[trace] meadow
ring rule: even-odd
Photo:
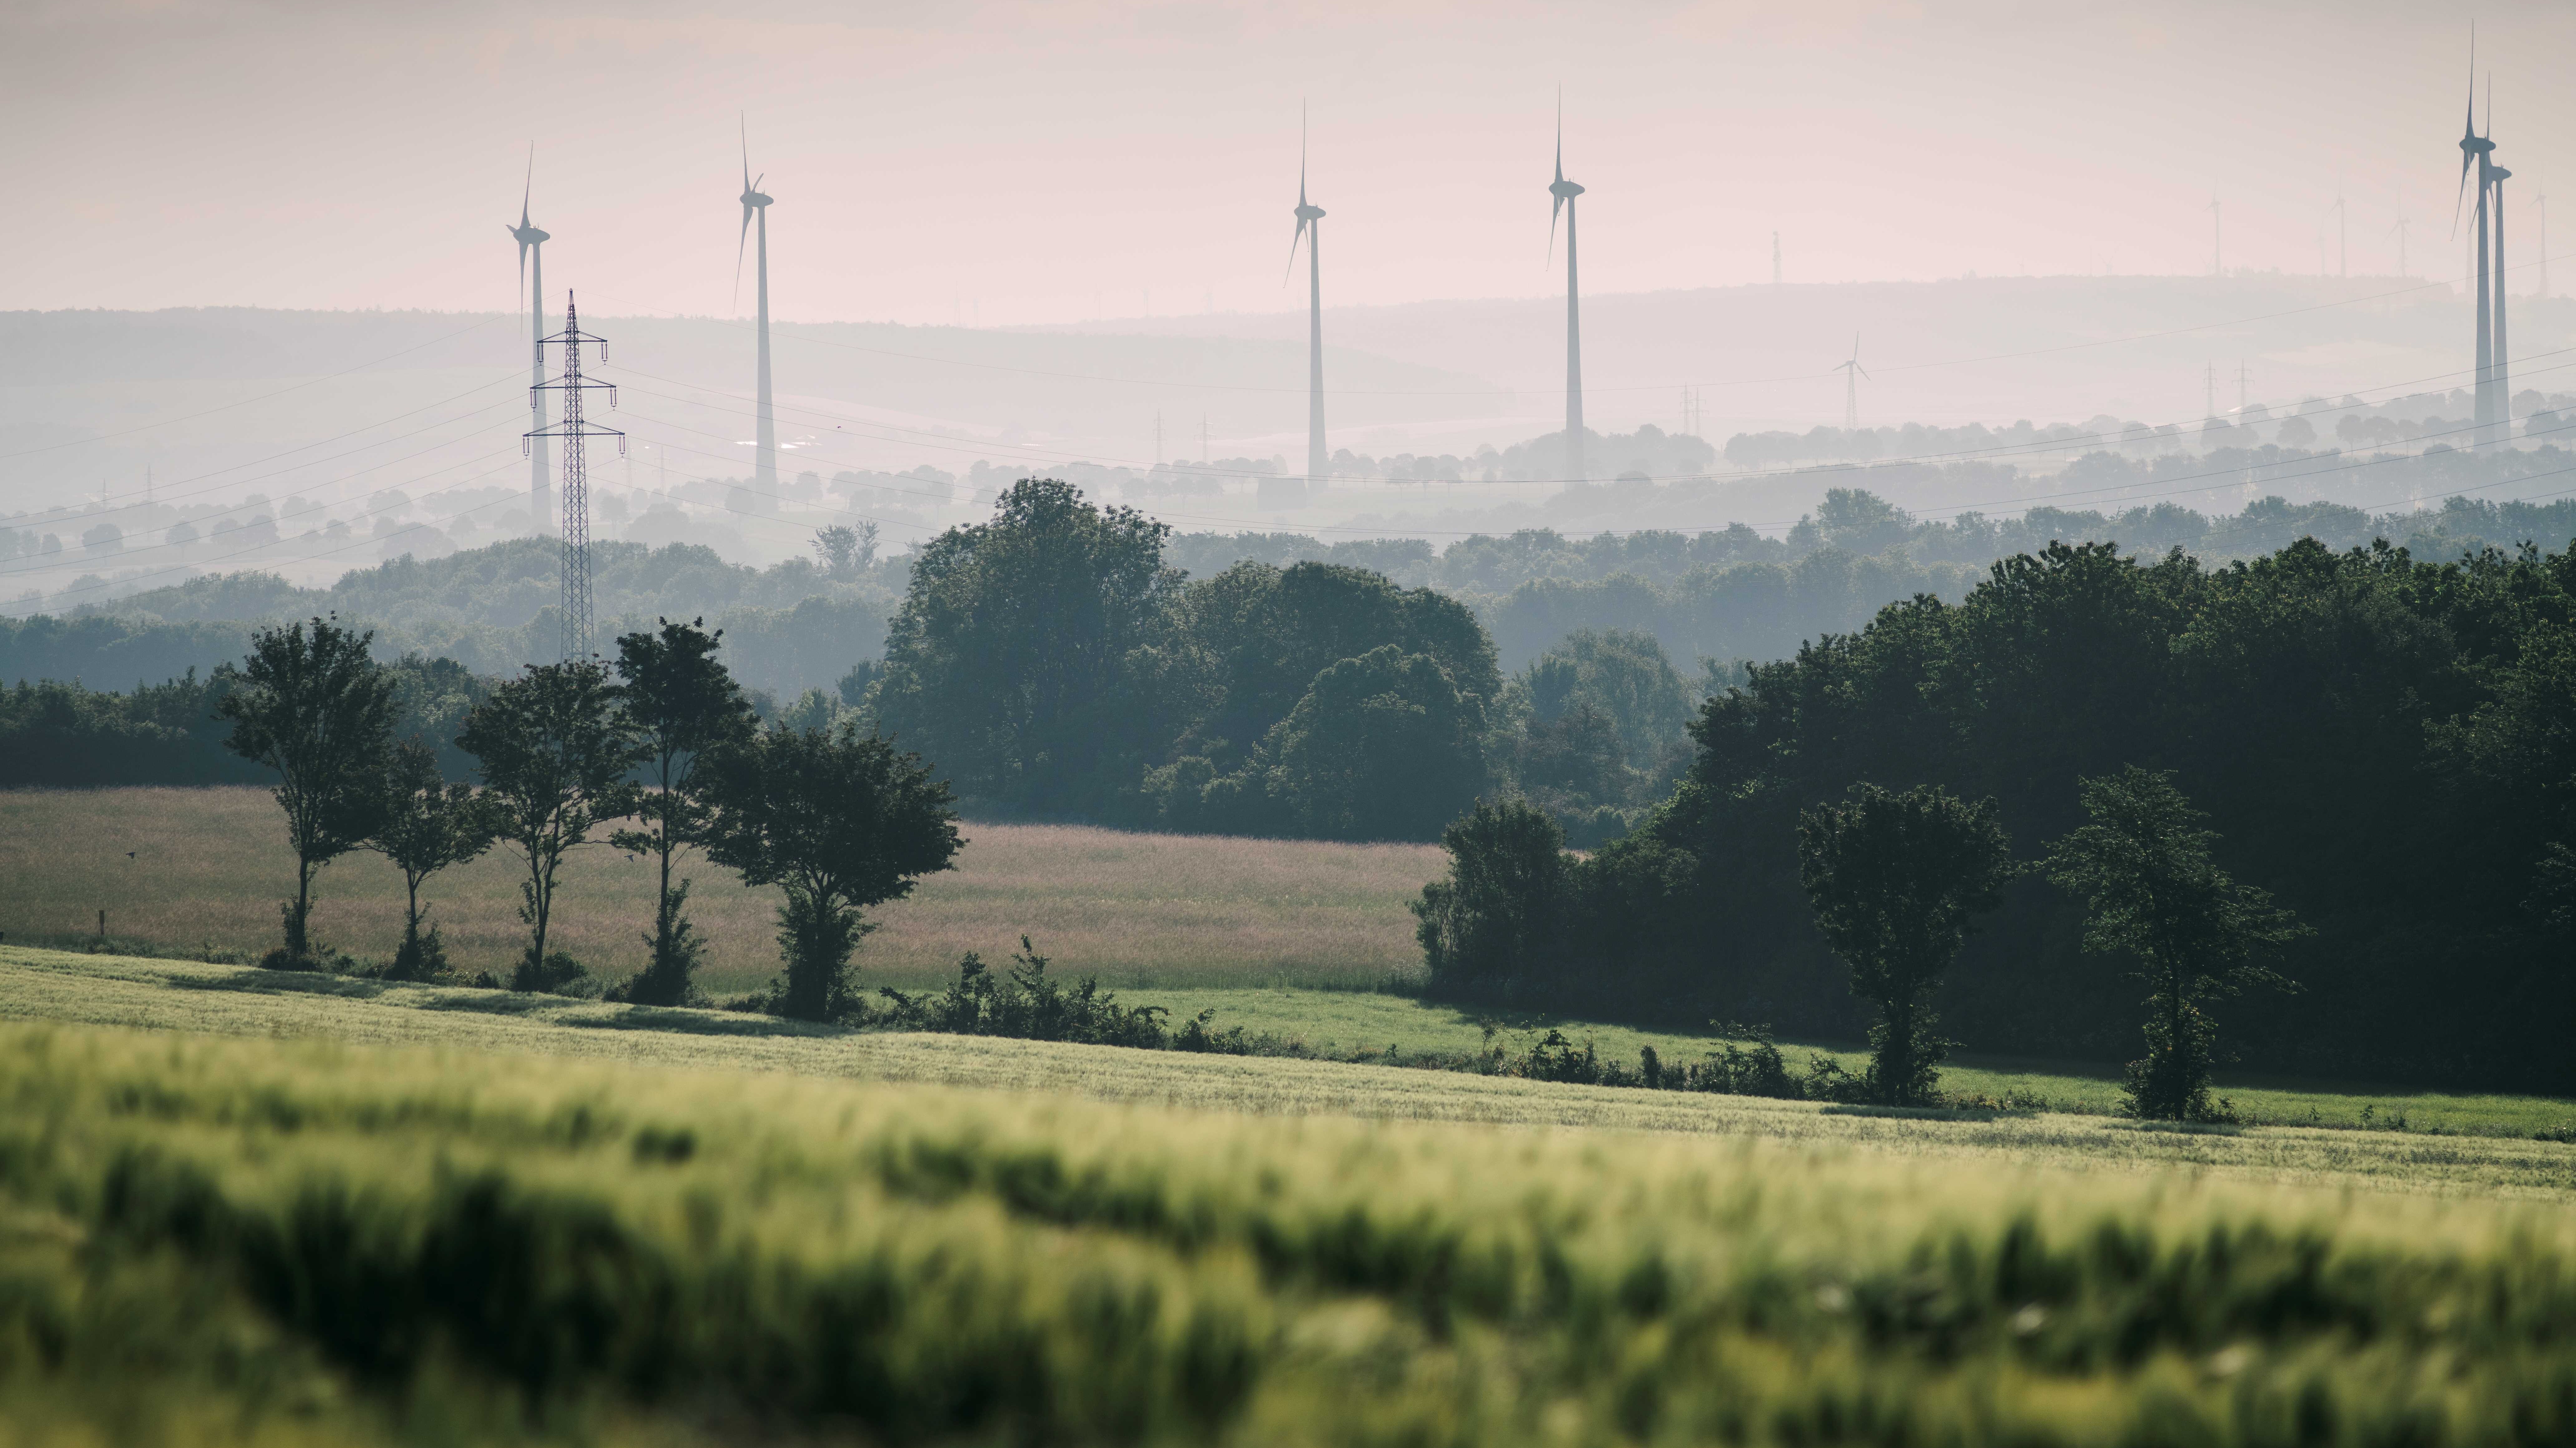
[[[1404,903],[1446,868],[1439,848],[1138,834],[1069,826],[968,823],[957,869],[924,879],[911,899],[882,908],[858,958],[866,982],[912,988],[947,981],[964,951],[1003,959],[1024,932],[1071,971],[1095,974],[1111,986],[1284,985],[1366,990],[1419,977],[1420,958]],[[103,909],[110,944],[142,953],[256,957],[279,942],[278,902],[293,894],[293,865],[277,806],[264,788],[0,790],[0,934],[17,943],[65,946],[90,942]],[[641,968],[653,911],[653,870],[603,844],[574,851],[564,868],[551,941],[611,981]],[[504,974],[527,938],[517,917],[519,868],[499,849],[432,878],[426,892],[457,969]],[[753,990],[776,975],[775,889],[745,887],[731,870],[696,859],[690,909],[710,947],[701,982],[715,996]],[[358,852],[327,865],[316,880],[316,936],[360,959],[389,959],[401,937],[401,875],[378,856]]]
[[[1958,1142],[1995,1124],[1850,1116],[1785,1103],[1699,1102],[1731,1123],[1613,1131],[1214,1112],[1032,1093],[489,1053],[458,1032],[432,1049],[9,1023],[0,1044],[0,1441],[354,1443],[1082,1442],[1268,1444],[2542,1444],[2576,1437],[2576,1218],[2566,1210],[2570,1147],[2518,1146],[2557,1185],[2516,1188],[2420,1161],[2395,1178],[2290,1173]],[[228,988],[215,972],[177,994],[505,1026],[520,1017]],[[2254,1134],[2158,1133],[2069,1118],[2100,1138],[2223,1149]],[[1539,1101],[1645,1095],[1452,1078]],[[1280,1076],[1373,1068],[1240,1060],[1204,1065]],[[555,1036],[733,1043],[675,1033],[554,1029]],[[1760,1115],[1806,1123],[1805,1136],[1731,1129]],[[1015,1043],[974,1042],[995,1061],[1057,1054]],[[8,1000],[45,961],[11,952]],[[779,1035],[848,1058],[863,1041]]]
[[[1229,1056],[842,1028],[732,1012],[667,1009],[468,988],[416,986],[216,964],[68,953],[0,946],[0,1021],[443,1052],[494,1076],[542,1075],[549,1059],[975,1088],[1255,1115],[1324,1116],[1547,1129],[1600,1129],[1736,1137],[1988,1163],[2123,1172],[2179,1167],[2252,1181],[2421,1193],[2562,1196],[2576,1191],[2576,1147],[2499,1126],[2490,1133],[2360,1130],[2303,1125],[2200,1129],[2061,1112],[1914,1112],[1729,1096],[1577,1085],[1393,1065],[1380,1060]],[[2567,1102],[2500,1097],[2485,1107],[2564,1127],[2572,1118]],[[1391,998],[1336,994],[1327,1000],[1371,1001]],[[2361,1103],[2327,1098],[2345,1112]]]

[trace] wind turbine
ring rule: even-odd
[[[2391,229],[2392,234],[2397,235],[2399,246],[2399,262],[2398,275],[2402,278],[2409,274],[2409,265],[2407,257],[2407,230],[2409,223],[2407,219],[2401,215]]]
[[[2478,179],[2474,234],[2477,251],[2475,271],[2476,284],[2474,421],[2481,439],[2494,421],[2492,387],[2494,368],[2494,346],[2489,243],[2489,175],[2494,142],[2477,134],[2474,123],[2475,77],[2473,37],[2470,82],[2463,136],[2458,144],[2463,154],[2459,190],[2464,196],[2473,168]],[[2455,195],[2455,233],[2458,225],[2460,199]]]
[[[531,403],[535,428],[542,434],[547,425],[543,385],[545,380],[542,341],[547,332],[542,301],[542,245],[551,235],[535,226],[530,221],[534,147],[532,143],[523,193],[522,215],[516,226],[507,228],[517,242],[521,286],[528,289],[532,327],[532,380]],[[530,515],[536,531],[544,533],[550,513],[549,461],[545,441],[538,437],[531,444]],[[534,285],[529,286],[533,261]]]
[[[1301,149],[1299,197],[1294,213],[1296,224],[1289,260],[1291,275],[1299,241],[1305,242],[1310,263],[1310,392],[1309,451],[1306,484],[1309,499],[1323,487],[1330,471],[1326,437],[1320,312],[1319,222],[1327,213],[1309,202],[1306,190],[1307,152],[1304,115],[1301,107]]]
[[[754,492],[764,503],[777,497],[776,445],[770,347],[770,321],[766,245],[766,209],[774,199],[757,189],[765,174],[755,180],[748,167],[747,120],[742,129],[743,174],[742,233],[738,241],[736,292],[737,298],[743,257],[756,215],[758,220],[757,291],[757,417]]]
[[[1844,427],[1847,437],[1858,432],[1857,396],[1856,389],[1857,378],[1869,376],[1858,362],[1858,333],[1855,333],[1850,359],[1832,369],[1845,372],[1847,385],[1846,408]]]
[[[1566,481],[1581,482],[1585,476],[1579,329],[1579,297],[1575,201],[1586,189],[1565,178],[1562,163],[1562,102],[1560,92],[1557,125],[1555,177],[1548,189],[1552,196],[1550,247],[1551,254],[1557,219],[1562,214],[1568,244],[1567,291]]]

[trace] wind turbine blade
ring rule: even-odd
[[[1561,183],[1564,179],[1562,165],[1562,89],[1560,85],[1558,100],[1555,131],[1555,181]]]
[[[1552,253],[1553,239],[1559,218],[1566,200],[1562,195],[1558,195],[1554,199],[1551,215],[1551,225],[1547,257],[1552,263]]]
[[[1292,236],[1292,245],[1287,261],[1287,268],[1283,275],[1283,288],[1287,283],[1288,279],[1293,277],[1293,266],[1299,243],[1304,238],[1308,222],[1300,216],[1295,232]]]
[[[741,236],[738,242],[737,271],[733,287],[733,303],[738,306],[740,281],[744,258],[747,248],[747,238],[751,220],[752,209],[747,203],[744,208],[743,226]]]
[[[748,168],[747,151],[747,116],[738,115],[738,124],[741,129],[742,168],[746,193],[752,189],[752,178]]]

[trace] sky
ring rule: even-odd
[[[1303,106],[1332,305],[1556,295],[1546,191],[1561,87],[1567,174],[1580,183],[1587,294],[1767,282],[1776,230],[1789,282],[1902,281],[1980,275],[2208,272],[2215,197],[2226,267],[2394,274],[2401,217],[2415,275],[2457,270],[2452,214],[2470,44],[2466,11],[2355,0],[2338,4],[1801,3],[1356,4],[840,3],[553,5],[17,0],[0,19],[0,135],[11,137],[0,244],[0,310],[251,305],[276,308],[506,310],[516,295],[514,223],[534,141],[533,219],[551,232],[546,279],[615,314],[735,316],[751,307],[751,278],[736,283],[743,142],[770,195],[772,304],[781,319],[1016,326],[1296,308],[1286,276]],[[2576,98],[2550,80],[2576,43],[2576,5],[2480,6],[2478,70],[2493,73],[2501,159],[2517,171],[2515,256],[2538,260],[2538,208],[2576,134]],[[2347,204],[2340,260],[2333,201]]]

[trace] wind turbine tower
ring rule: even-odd
[[[1847,385],[1844,430],[1848,437],[1857,433],[1859,426],[1856,385],[1858,379],[1868,375],[1858,362],[1858,336],[1856,332],[1850,358],[1832,370],[1845,371]]]
[[[568,662],[593,656],[594,627],[588,539],[585,439],[594,436],[616,436],[621,455],[626,445],[624,433],[585,421],[583,394],[592,390],[607,390],[612,408],[616,405],[615,385],[585,378],[582,371],[581,343],[597,343],[601,362],[607,359],[604,339],[579,331],[575,301],[568,292],[566,328],[558,334],[537,340],[540,357],[548,344],[562,347],[563,372],[552,381],[541,381],[530,389],[534,406],[547,390],[563,394],[565,420],[550,427],[541,426],[527,434],[522,446],[533,452],[547,436],[565,439],[561,569],[562,607],[561,661]]]
[[[738,245],[736,290],[738,294],[743,254],[757,216],[758,232],[756,284],[757,298],[757,366],[755,494],[765,502],[776,498],[778,491],[770,339],[770,317],[766,245],[766,209],[774,199],[758,189],[766,174],[755,180],[748,167],[747,121],[742,132],[743,165],[742,232]]]
[[[522,218],[509,230],[518,244],[521,286],[527,290],[532,324],[532,355],[531,400],[535,410],[534,423],[541,433],[546,425],[545,405],[541,388],[544,381],[543,339],[547,332],[542,301],[542,246],[551,235],[531,224],[528,205],[532,195],[533,141],[523,192]],[[545,442],[537,439],[529,445],[531,465],[529,511],[533,528],[542,533],[551,509],[548,454]]]
[[[1575,201],[1586,189],[1566,179],[1562,165],[1562,114],[1560,97],[1557,132],[1555,176],[1549,188],[1553,201],[1551,216],[1551,249],[1557,218],[1562,213],[1568,246],[1567,301],[1566,470],[1567,482],[1580,482],[1586,478],[1579,331],[1579,294]]]
[[[2511,396],[2507,326],[2507,274],[2505,262],[2504,205],[2502,184],[2513,173],[2492,163],[2492,76],[2489,80],[2489,136],[2486,174],[2491,200],[2494,241],[2492,308],[2493,312],[2493,349],[2491,361],[2493,402],[2491,409],[2499,440],[2509,441],[2511,434]]]
[[[1310,373],[1309,444],[1305,484],[1308,501],[1323,489],[1330,472],[1326,433],[1320,309],[1320,221],[1327,212],[1309,202],[1306,189],[1307,158],[1304,121],[1301,113],[1301,152],[1299,193],[1289,265],[1292,275],[1294,258],[1300,241],[1305,243],[1310,264]]]

